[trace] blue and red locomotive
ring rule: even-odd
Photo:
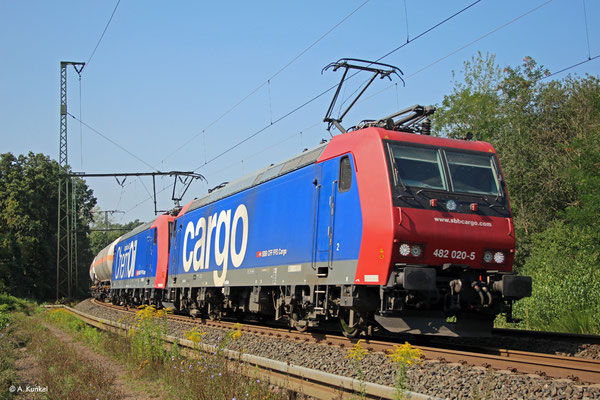
[[[504,312],[511,321],[513,301],[531,295],[531,278],[512,274],[515,236],[506,185],[493,147],[486,142],[433,137],[428,135],[433,108],[416,106],[377,121],[364,121],[349,133],[330,115],[349,68],[373,72],[375,77],[387,77],[400,71],[386,64],[355,65],[362,60],[344,59],[325,68],[346,69],[325,120],[344,132],[322,145],[276,165],[259,170],[189,203],[174,216],[163,215],[117,239],[98,254],[90,268],[94,294],[124,305],[154,304],[213,318],[253,315],[258,318],[285,321],[299,330],[336,320],[348,337],[379,327],[391,332],[449,335],[489,335],[495,316]]]
[[[514,252],[515,238],[507,191],[494,149],[488,143],[432,137],[374,127],[368,127],[333,137],[331,141],[286,161],[254,173],[187,204],[175,217],[166,214],[118,239],[96,257],[90,271],[92,279],[102,283],[109,298],[115,303],[167,305],[212,317],[251,313],[278,320],[286,319],[300,330],[329,319],[338,319],[348,336],[370,326],[380,326],[389,331],[428,334],[477,334],[489,330],[497,313],[509,313],[512,301],[531,294],[531,279],[511,274]]]

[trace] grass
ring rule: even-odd
[[[130,379],[156,382],[165,391],[164,396],[175,399],[263,399],[267,400],[284,398],[283,393],[276,393],[267,382],[261,381],[258,377],[250,378],[241,373],[243,366],[225,356],[224,348],[234,348],[243,332],[236,326],[228,333],[214,343],[214,351],[210,353],[198,352],[195,359],[187,358],[180,354],[177,344],[168,349],[159,338],[166,334],[166,312],[150,307],[144,307],[137,312],[135,326],[126,337],[97,330],[84,323],[77,317],[63,310],[52,310],[46,314],[47,319],[97,351],[109,356],[123,365],[123,372],[126,372]],[[195,328],[187,332],[186,336],[198,346],[202,343],[204,333]]]
[[[12,397],[6,389],[16,382],[18,378],[15,369],[15,362],[18,356],[17,347],[18,349],[20,340],[16,336],[14,326],[11,326],[12,318],[10,320],[3,312],[2,324],[0,328],[0,399],[8,399]]]
[[[15,363],[19,357],[19,349],[24,347],[27,344],[29,336],[22,330],[23,321],[27,315],[31,314],[35,308],[35,304],[25,300],[17,298],[8,294],[0,293],[0,399],[9,399],[14,396],[7,389],[12,385],[18,382],[18,376],[16,372]]]
[[[65,399],[84,400],[101,398],[110,400],[122,398],[118,393],[108,393],[108,389],[115,377],[101,368],[90,368],[89,362],[71,348],[51,334],[42,325],[41,314],[45,312],[42,308],[31,302],[3,294],[0,294],[0,369],[0,399],[11,399],[17,396],[36,399]],[[36,371],[34,376],[23,377],[18,374],[16,364],[21,357],[29,360],[25,366]],[[15,388],[13,393],[9,392],[9,387]]]
[[[502,315],[497,316],[494,322],[494,327],[498,328],[519,329],[553,332],[558,332],[578,334],[600,335],[600,329],[597,323],[597,316],[591,314],[589,310],[583,310],[573,309],[568,312],[557,313],[550,319],[529,315],[528,310],[522,306],[523,310],[519,310],[521,313],[515,313],[522,321],[515,323],[507,323],[505,319]]]
[[[94,400],[99,398],[113,400],[120,399],[124,396],[112,387],[116,378],[114,372],[110,372],[100,365],[91,366],[89,360],[79,354],[73,347],[68,345],[51,334],[44,334],[43,329],[39,329],[39,333],[32,336],[29,348],[36,358],[40,369],[40,379],[49,389],[49,398],[60,399]]]

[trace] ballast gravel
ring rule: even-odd
[[[600,399],[600,385],[587,385],[563,379],[555,379],[534,375],[529,375],[445,362],[427,360],[420,364],[408,367],[409,390],[441,398],[459,399]],[[351,359],[347,358],[349,349],[310,343],[303,343],[282,339],[259,336],[245,333],[233,345],[232,349],[255,355],[344,376],[358,378],[359,372]],[[365,381],[391,386],[394,385],[395,369],[389,358],[379,353],[370,353],[362,360],[360,368]],[[124,322],[131,318],[131,314],[95,305],[88,299],[78,304],[75,308],[83,312],[105,319]],[[206,344],[219,343],[228,332],[224,330],[202,326],[198,329],[206,332],[202,339]],[[184,332],[190,330],[193,325],[176,321],[169,321],[169,335],[184,337]],[[598,350],[586,354],[588,358],[598,358]],[[591,352],[586,347],[586,353]]]

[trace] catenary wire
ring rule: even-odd
[[[589,62],[598,58],[600,58],[600,54],[597,55],[589,58],[585,60],[572,65],[555,72],[543,77],[543,78],[540,79],[546,79],[566,71],[581,65]]]
[[[269,85],[271,80],[278,76],[282,72],[290,66],[302,56],[353,15],[369,2],[371,0],[366,0],[332,27],[315,41],[302,51],[296,56],[253,90],[227,110],[196,134],[182,144],[162,159],[161,162],[165,161],[198,137],[209,129],[230,113],[240,105],[266,85]]]
[[[287,113],[283,116],[255,132],[251,135],[212,158],[207,161],[205,155],[205,162],[194,170],[194,172],[238,147],[267,129],[318,99],[338,86],[337,83]],[[392,50],[381,57],[376,61],[379,61],[418,39],[471,8],[482,0],[477,0],[472,3],[424,31],[408,42],[401,45]],[[179,148],[180,149],[200,134],[213,125],[234,109],[240,104],[266,84],[265,82],[223,114],[216,120]],[[128,213],[152,198],[147,198],[142,201],[125,212]],[[344,79],[346,81],[359,73],[357,72]],[[170,156],[170,155],[161,161],[161,162]],[[163,191],[162,189],[157,194]]]
[[[152,170],[157,171],[154,167],[142,159],[119,144],[88,124],[82,121],[73,115],[68,112],[67,113],[70,117],[84,125],[84,126],[105,139],[119,148],[145,165],[151,168]]]
[[[438,63],[451,56],[470,46],[479,41],[519,20],[553,1],[554,0],[548,0],[548,1],[524,13],[510,21],[494,29],[474,40],[464,45],[442,57],[437,59],[431,63],[416,71],[411,74],[404,77],[405,80],[407,80]],[[391,84],[378,91],[360,100],[358,104],[362,103],[388,90],[394,86],[394,84]],[[589,59],[584,62],[590,61]],[[575,67],[573,66],[568,68]]]
[[[98,41],[86,63],[83,68],[82,71],[83,73],[83,69],[87,68],[100,44],[111,22],[116,12],[121,0],[118,0],[108,21]]]
[[[277,119],[270,124],[263,127],[244,139],[235,144],[212,158],[206,161],[201,165],[194,169],[194,172],[219,158],[225,154],[231,151],[253,138],[267,129],[272,126],[291,115],[324,95],[335,88],[337,84],[325,90],[304,103],[285,114],[281,117]]]
[[[277,123],[298,111],[337,87],[339,84],[335,84],[312,98],[301,105],[295,108],[276,120],[260,129],[249,136],[220,153],[216,156],[208,160],[203,164],[194,169],[194,172],[227,153],[233,150]],[[462,13],[481,1],[482,0],[477,0],[447,18],[421,33],[409,42],[411,43],[429,32]],[[407,43],[404,43],[376,60],[379,61],[404,47]],[[360,72],[359,70],[345,79],[345,82]]]
[[[587,46],[588,52],[588,59],[591,59],[590,43],[589,38],[589,32],[587,18],[587,13],[585,4],[585,0],[582,0],[583,6],[584,15],[584,19],[586,31]]]

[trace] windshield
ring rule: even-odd
[[[455,192],[497,195],[499,194],[497,175],[492,161],[492,157],[487,155],[480,155],[461,153],[446,150],[446,155],[453,187]]]
[[[393,157],[395,162],[399,180],[406,186],[446,190],[446,186],[439,153],[437,150],[412,147],[407,147],[393,144],[391,146]]]
[[[493,155],[484,153],[478,154],[466,153],[440,148],[425,148],[406,146],[395,143],[390,143],[390,153],[393,159],[393,164],[398,184],[403,186],[429,189],[446,190],[455,192],[479,194],[496,196],[500,194],[498,175],[493,162]],[[444,153],[447,164],[442,157]]]

